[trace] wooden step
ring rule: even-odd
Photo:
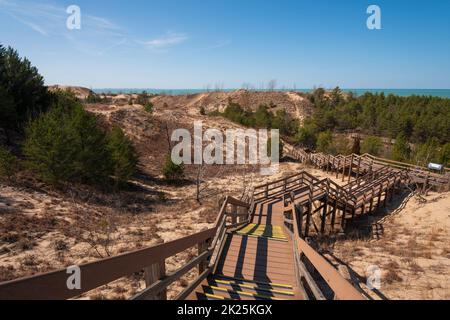
[[[225,281],[223,282],[242,284],[260,286],[271,288],[278,288],[292,290],[293,286],[289,284],[275,283],[267,282],[263,282],[251,280],[240,278],[227,277],[219,275],[215,275],[213,278],[214,280]]]
[[[290,297],[294,297],[294,291],[286,289],[272,288],[268,286],[252,284],[242,284],[229,281],[220,280],[214,279],[210,279],[208,282],[212,288],[216,287],[223,288],[230,290],[239,291],[244,291],[255,294],[270,295],[268,296],[276,295]]]
[[[228,299],[220,295],[216,295],[207,293],[199,293],[201,292],[197,293],[196,292],[196,296],[198,300],[208,300],[215,301],[232,300],[228,298]]]
[[[211,286],[203,286],[204,293],[212,295],[217,297],[220,296],[226,299],[239,300],[286,300],[286,298],[280,298],[279,296],[275,296],[269,293],[265,294],[254,293],[247,291],[237,291],[219,287]]]

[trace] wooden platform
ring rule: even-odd
[[[266,200],[256,205],[254,213],[249,224],[228,235],[218,265],[216,272],[202,283],[188,299],[205,299],[210,300],[233,299],[302,299],[303,297],[297,287],[292,238],[286,232],[284,228],[284,204],[282,198],[275,198]]]

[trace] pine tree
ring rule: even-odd
[[[382,146],[382,142],[380,138],[373,136],[367,136],[363,141],[361,145],[361,152],[364,154],[370,154],[375,156],[379,156],[381,151]]]
[[[17,52],[11,48],[5,49],[0,46],[0,88],[2,88],[2,97],[7,96],[9,101],[7,110],[3,105],[0,110],[0,118],[5,119],[8,117],[8,126],[19,130],[28,119],[38,116],[42,112],[47,110],[49,103],[49,95],[45,86],[43,78],[35,67],[31,65],[30,61],[25,58],[20,58]],[[11,110],[10,102],[12,102],[15,111]]]
[[[324,131],[326,132],[322,132],[318,135],[317,142],[317,149],[319,152],[328,153],[333,140],[332,137],[332,133],[329,131]]]
[[[131,142],[125,135],[121,128],[115,126],[108,136],[108,150],[111,156],[112,163],[113,169],[113,174],[116,180],[116,186],[129,180],[136,172],[136,167],[138,162],[138,158],[135,150]]]
[[[183,179],[184,175],[184,164],[182,164],[178,165],[173,162],[170,155],[166,157],[166,160],[163,169],[163,174],[166,180],[170,182],[171,182]]]
[[[59,96],[56,100],[56,105],[49,111],[30,123],[26,129],[26,138],[23,148],[27,168],[37,173],[40,178],[49,183],[57,185],[67,182],[78,182],[101,185],[107,180],[112,170],[111,159],[107,149],[105,133],[98,128],[96,117],[86,112],[78,102],[71,100],[69,95],[65,94]]]
[[[410,159],[411,154],[411,150],[408,142],[406,138],[403,134],[400,134],[397,138],[394,145],[391,153],[391,157],[392,159],[397,161],[408,162]]]
[[[0,177],[5,177],[9,179],[10,178],[14,175],[17,170],[18,165],[17,158],[13,155],[12,155],[10,151],[0,145]]]

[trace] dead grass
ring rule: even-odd
[[[14,267],[10,265],[6,266],[0,266],[0,282],[7,281],[11,280],[15,278],[17,273]]]
[[[386,284],[391,284],[403,281],[403,278],[399,276],[398,272],[394,270],[388,270],[383,277],[384,282],[388,283]]]
[[[368,266],[373,265],[379,265],[382,271],[382,294],[391,299],[444,299],[448,298],[450,290],[449,274],[450,266],[450,234],[449,217],[450,199],[448,194],[439,196],[436,201],[430,201],[418,204],[416,199],[410,200],[402,210],[383,222],[384,234],[378,239],[364,242],[357,239],[351,239],[347,238],[339,240],[333,245],[334,255],[349,265],[358,275],[364,275]],[[435,199],[435,194],[429,194],[429,199]]]

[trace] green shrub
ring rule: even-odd
[[[364,139],[361,144],[361,152],[364,154],[370,154],[375,156],[379,156],[381,153],[382,145],[382,141],[380,138],[373,136],[369,136]]]
[[[144,105],[144,110],[149,113],[152,114],[153,112],[153,110],[154,106],[152,102],[146,102]]]
[[[317,140],[317,149],[319,152],[328,153],[329,151],[330,146],[332,145],[333,139],[331,131],[327,131],[319,133]]]
[[[206,115],[206,112],[205,107],[202,106],[200,109],[200,115],[204,115],[202,116]]]
[[[267,141],[267,152],[269,157],[273,160],[272,155],[272,140],[270,137]],[[284,154],[284,145],[281,139],[280,138],[279,145],[279,160],[281,160],[283,158]]]
[[[90,92],[86,99],[86,102],[89,103],[99,103],[103,102],[103,99],[99,96],[96,94],[92,92]]]
[[[415,148],[413,163],[417,165],[423,166],[427,166],[431,162],[438,162],[439,158],[439,141],[435,138],[430,138],[426,143],[417,145]]]
[[[410,160],[411,152],[411,151],[408,140],[406,138],[403,134],[400,134],[397,138],[391,152],[391,158],[396,161],[408,162]]]
[[[446,143],[441,149],[439,153],[439,159],[438,157],[439,163],[444,165],[448,168],[450,168],[450,143]]]
[[[254,119],[255,125],[258,128],[271,128],[272,122],[272,115],[268,110],[267,106],[263,105],[261,105],[253,115]]]
[[[143,94],[139,94],[135,100],[135,103],[140,105],[145,106],[149,101],[149,95],[145,92],[141,93]]]
[[[170,156],[167,156],[163,169],[163,174],[166,180],[171,181],[176,181],[184,178],[184,164],[182,164],[178,165],[173,162]]]
[[[243,124],[245,115],[244,111],[239,104],[230,102],[229,103],[225,110],[223,114],[224,117],[234,122],[238,123]]]
[[[117,185],[123,183],[127,181],[135,174],[138,161],[138,158],[135,150],[130,140],[126,137],[121,128],[115,126],[108,136],[108,150],[110,154],[112,162],[113,168],[113,174],[116,180]]]
[[[298,132],[295,137],[296,143],[303,147],[311,149],[315,149],[317,141],[317,137],[314,129],[313,126],[307,125],[304,126],[299,128]]]
[[[352,146],[351,146],[349,141],[346,137],[342,136],[337,136],[332,139],[332,140],[327,149],[327,153],[331,154],[332,155],[340,155],[338,154],[344,155],[348,155],[352,153]]]
[[[78,182],[94,184],[103,184],[112,172],[111,158],[107,148],[106,134],[98,128],[96,118],[84,110],[81,105],[67,94],[59,94],[52,109],[29,124],[26,130],[26,139],[23,147],[23,151],[26,158],[26,167],[33,171],[44,181],[56,185],[66,182]]]
[[[7,149],[0,145],[0,177],[12,178],[11,177],[16,173],[17,169],[17,158],[8,151]]]

